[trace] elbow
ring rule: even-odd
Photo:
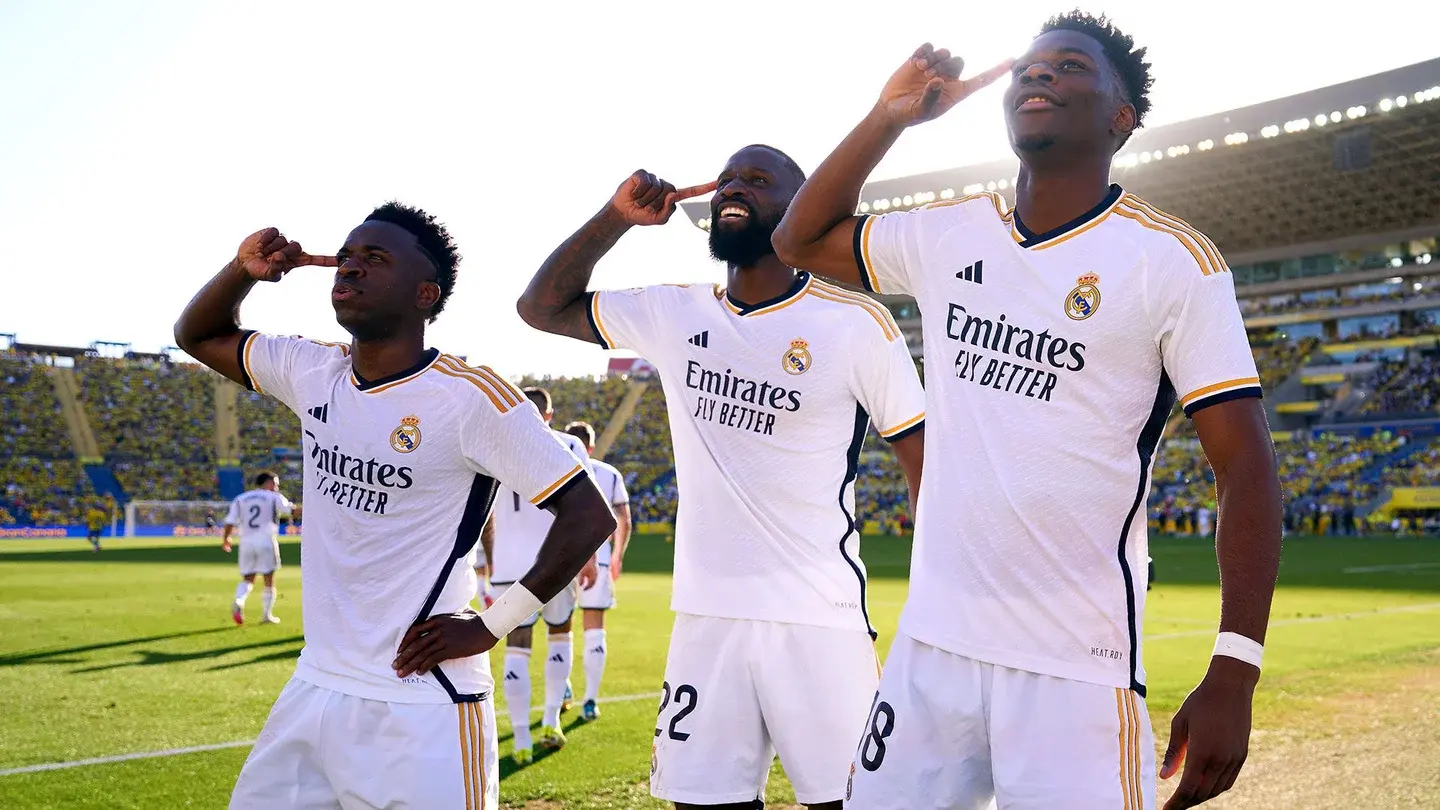
[[[516,312],[525,324],[537,330],[548,331],[549,320],[544,309],[527,294],[520,296],[516,303]]]
[[[777,228],[772,235],[771,242],[776,255],[782,263],[792,267],[800,267],[807,258],[804,254],[803,243],[793,236],[786,220],[782,220],[781,224]]]
[[[185,317],[183,313],[173,326],[173,335],[175,346],[193,356],[193,349],[196,341],[193,339],[193,335],[187,327],[185,321]]]

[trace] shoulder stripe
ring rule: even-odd
[[[882,326],[899,336],[900,330],[890,313],[890,309],[868,295],[860,294],[828,282],[816,280],[814,283],[829,293],[862,307],[884,320]]]
[[[469,373],[456,371],[441,363],[437,363],[434,367],[437,371],[447,376],[466,381],[473,385],[485,394],[499,413],[503,414],[508,412],[513,407],[499,395],[489,383],[476,376]]]
[[[865,310],[880,326],[887,340],[892,341],[899,336],[900,332],[887,308],[875,301],[818,281],[811,289],[812,293],[820,298],[838,303],[853,305]]]
[[[1214,272],[1213,267],[1204,251],[1200,249],[1199,243],[1192,237],[1176,229],[1157,222],[1141,211],[1123,205],[1118,207],[1113,211],[1117,215],[1134,221],[1146,228],[1173,236],[1193,257],[1202,274],[1208,276]]]
[[[442,359],[452,370],[463,373],[468,373],[489,383],[496,392],[512,407],[524,401],[525,397],[513,384],[506,380],[487,366],[468,366],[456,357],[452,355],[442,355]]]
[[[312,343],[323,347],[336,348],[340,350],[343,356],[349,357],[350,352],[350,348],[349,344],[322,341],[313,339],[306,339]]]
[[[1218,248],[1208,236],[1179,218],[1162,211],[1140,198],[1129,194],[1121,203],[1129,206],[1133,209],[1147,213],[1157,221],[1183,231],[1198,241],[1210,259],[1217,272],[1228,272],[1229,268]]]

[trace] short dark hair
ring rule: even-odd
[[[537,386],[529,386],[522,389],[522,393],[535,405],[542,415],[553,411],[551,395],[545,388]]]
[[[764,149],[771,152],[781,159],[783,165],[792,172],[798,181],[803,184],[807,178],[806,173],[794,159],[781,150],[767,144],[755,143],[744,147],[745,149],[754,148]]]
[[[262,487],[266,484],[277,479],[275,475],[268,471],[262,471],[254,477],[254,487]]]
[[[595,445],[596,438],[594,428],[588,423],[584,421],[574,421],[565,426],[565,432],[580,439],[587,447],[591,447]]]
[[[1074,31],[1090,37],[1100,44],[1107,59],[1118,75],[1124,88],[1125,100],[1135,108],[1137,129],[1141,126],[1150,108],[1149,92],[1154,80],[1150,73],[1151,64],[1145,60],[1147,47],[1136,48],[1133,37],[1118,30],[1105,15],[1095,16],[1076,8],[1068,13],[1052,16],[1041,28],[1041,34],[1059,30]]]
[[[451,294],[456,280],[458,265],[462,258],[448,229],[432,215],[423,210],[392,200],[374,210],[365,220],[385,222],[398,226],[414,236],[421,251],[430,260],[436,271],[435,282],[440,289],[440,295],[431,309],[429,321],[433,323],[443,309]]]

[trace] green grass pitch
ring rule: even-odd
[[[283,625],[233,627],[227,610],[236,578],[235,557],[221,553],[217,540],[111,540],[97,557],[82,540],[0,541],[0,769],[248,740],[257,734],[302,645],[298,544],[285,544],[277,609]],[[1267,729],[1324,722],[1326,697],[1386,679],[1406,667],[1440,661],[1440,547],[1435,539],[1292,538],[1287,541],[1256,714],[1257,739]],[[660,537],[636,536],[618,590],[620,607],[609,615],[610,656],[603,693],[622,699],[604,704],[599,722],[578,726],[577,711],[566,716],[570,745],[517,772],[508,760],[510,728],[501,705],[502,803],[519,807],[541,799],[568,808],[659,808],[646,791],[654,716],[672,618],[669,609],[671,547]],[[0,805],[6,808],[222,808],[249,748],[239,747],[0,776]],[[1145,627],[1152,718],[1162,744],[1170,715],[1203,672],[1213,640],[1219,604],[1213,547],[1198,539],[1159,539],[1152,544],[1159,578],[1150,596]],[[909,542],[877,536],[862,545],[871,576],[870,608],[886,651],[906,592]],[[778,765],[767,789],[772,805],[793,800]],[[575,691],[584,693],[577,617]],[[532,666],[537,701],[543,696],[543,667]],[[259,593],[250,598],[250,614],[259,615]],[[1244,799],[1244,776],[1234,798]]]

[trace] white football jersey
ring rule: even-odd
[[[551,511],[537,507],[510,487],[500,486],[492,516],[494,526],[493,555],[490,577],[492,584],[499,585],[513,583],[525,575],[534,564],[540,548],[554,521]],[[584,463],[588,472],[593,472],[584,444],[580,439],[564,432],[554,431],[556,438]]]
[[[263,489],[253,489],[242,494],[233,500],[224,522],[228,525],[239,527],[239,544],[270,547],[278,536],[280,518],[290,516],[293,506],[280,492]]]
[[[629,503],[629,496],[624,484],[622,473],[615,467],[603,461],[591,460],[591,472],[597,487],[613,509]],[[608,566],[613,553],[612,541],[608,538],[596,554],[598,565]]]
[[[589,311],[596,337],[604,347],[635,350],[657,368],[667,401],[679,489],[672,610],[712,617],[775,621],[870,631],[854,501],[858,454],[872,417],[882,435],[892,441],[919,429],[924,419],[923,391],[905,342],[886,308],[870,298],[800,274],[791,290],[773,300],[746,306],[712,285],[672,285],[592,293]]]
[[[1145,676],[1140,654],[1147,560],[1145,505],[1155,451],[1177,395],[1187,414],[1230,399],[1261,396],[1229,269],[1208,237],[1115,186],[1102,205],[1067,225],[1045,234],[1031,234],[998,195],[986,193],[905,212],[865,218],[856,230],[855,249],[867,286],[875,292],[913,294],[922,314],[929,422],[909,592],[900,630],[921,642],[982,661],[1048,675],[1144,692]]]
[[[500,481],[542,508],[576,485],[591,486],[581,461],[562,444],[520,392],[489,369],[471,367],[431,349],[417,367],[371,382],[355,376],[347,346],[249,333],[240,344],[241,364],[250,387],[280,400],[300,417],[303,433],[305,509],[302,575],[305,642],[294,677],[315,685],[363,698],[400,703],[474,702],[493,690],[487,655],[447,661],[430,672],[398,679],[391,665],[407,628],[433,615],[468,610],[478,584],[469,561]]]

